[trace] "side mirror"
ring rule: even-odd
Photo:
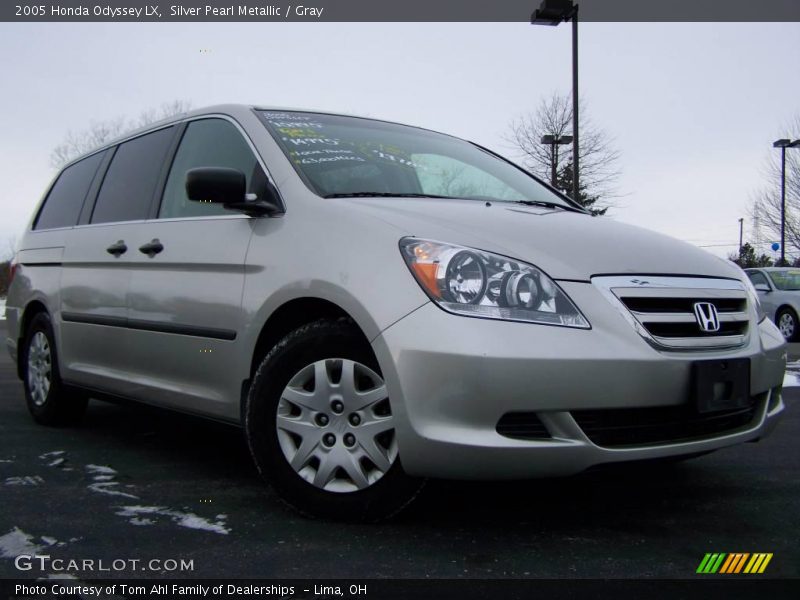
[[[246,177],[243,172],[236,169],[217,167],[199,167],[187,171],[185,185],[188,198],[193,201],[204,202],[221,203],[226,208],[243,212],[251,216],[271,215],[282,211],[278,199],[277,191],[268,181],[263,188],[264,199],[255,194],[247,194],[247,188]]]
[[[186,174],[186,190],[189,199],[195,201],[227,204],[244,201],[246,192],[246,176],[240,171],[235,169],[212,167],[202,167],[189,170]]]
[[[764,283],[759,283],[754,286],[756,290],[756,291],[761,292],[769,293],[771,291],[768,285]]]

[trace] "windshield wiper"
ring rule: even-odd
[[[349,193],[336,193],[322,196],[327,199],[332,198],[346,198],[369,197],[386,197],[399,198],[403,197],[412,198],[429,198],[452,199],[456,197],[430,194],[408,193],[374,192],[351,192]]]
[[[547,201],[527,200],[512,200],[511,202],[528,206],[540,206],[550,208],[556,208],[568,211],[585,214],[587,212],[578,208],[567,205]]]

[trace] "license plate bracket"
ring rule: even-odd
[[[692,393],[694,405],[698,413],[708,413],[747,407],[751,406],[750,387],[750,358],[745,358],[700,361],[694,362],[692,366]]]

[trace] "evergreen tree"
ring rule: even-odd
[[[600,197],[596,195],[590,195],[587,191],[586,186],[581,182],[579,186],[577,202],[586,209],[594,216],[600,216],[605,214],[608,209],[608,206],[601,208],[596,208],[595,204]],[[573,198],[573,172],[572,163],[568,162],[557,174],[556,187],[571,198]]]

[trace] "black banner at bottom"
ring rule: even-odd
[[[510,600],[540,598],[551,600],[562,598],[599,600],[604,599],[670,600],[723,598],[727,600],[800,598],[800,579],[764,579],[733,575],[681,580],[598,580],[594,579],[550,580],[397,579],[315,580],[179,580],[161,579],[97,580],[58,579],[0,580],[0,597],[10,600],[37,599],[91,599],[104,600],[119,599],[142,600],[180,599],[185,600],[226,598],[237,599],[273,598],[306,600],[351,599],[397,600],[458,599],[495,599]]]

